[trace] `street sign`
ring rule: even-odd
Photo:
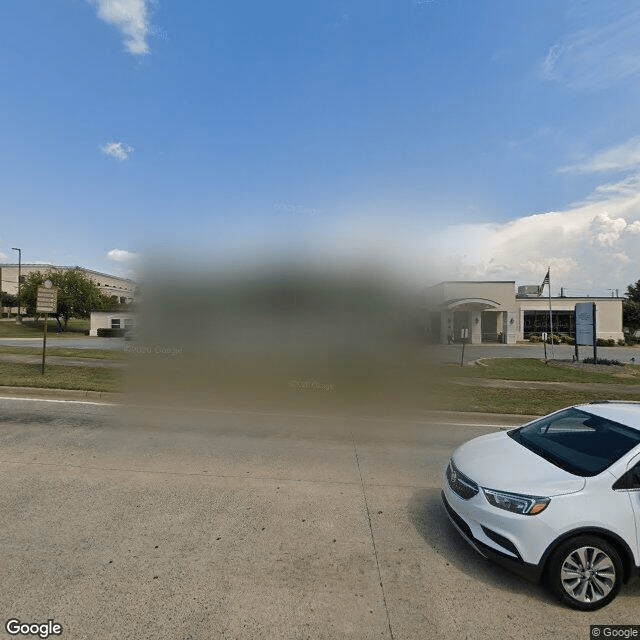
[[[38,287],[37,298],[37,304],[36,309],[37,313],[57,313],[57,288],[49,288],[42,286]]]

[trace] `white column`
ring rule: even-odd
[[[504,333],[506,337],[506,344],[516,344],[516,313],[513,311],[504,312]]]
[[[448,344],[449,340],[448,338],[450,334],[453,335],[453,312],[447,309],[441,312],[440,342],[442,344]]]
[[[470,319],[470,342],[473,344],[477,344],[481,343],[482,339],[482,332],[481,311],[472,311],[469,313]]]

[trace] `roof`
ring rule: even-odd
[[[0,268],[7,267],[17,268],[19,267],[23,268],[56,269],[72,270],[77,269],[93,275],[117,279],[128,282],[133,284],[137,284],[137,282],[131,279],[107,273],[95,271],[78,265],[74,266],[56,265],[45,263],[21,263],[20,265],[17,263],[0,263]]]
[[[575,407],[584,411],[636,429],[640,431],[640,402],[628,401],[605,401],[601,402],[579,405]]]

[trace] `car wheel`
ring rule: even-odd
[[[596,610],[606,605],[615,598],[621,587],[623,576],[623,567],[619,554],[614,547],[601,538],[586,535],[567,540],[556,549],[550,558],[547,575],[549,586],[554,593],[562,602],[575,609],[586,611]]]

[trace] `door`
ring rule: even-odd
[[[639,559],[640,557],[640,461],[636,457],[635,462],[631,462],[630,469],[632,489],[630,492],[630,496],[635,517],[636,523],[636,531]]]
[[[638,560],[638,564],[640,564],[640,456],[637,456],[629,463],[627,471],[613,486],[614,489],[623,490],[627,492],[630,500],[635,519],[635,532],[636,552]]]

